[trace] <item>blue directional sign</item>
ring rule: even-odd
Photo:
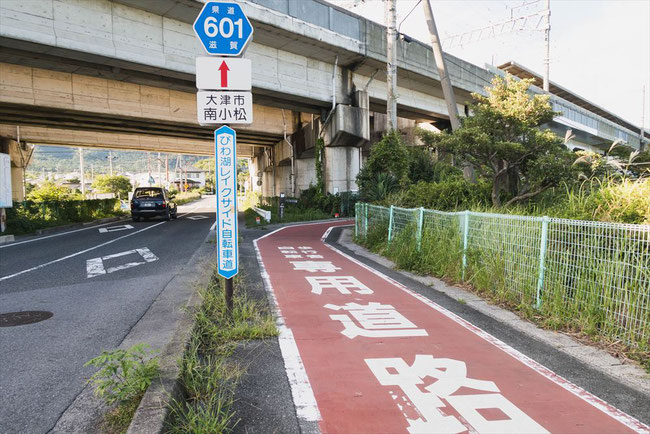
[[[236,186],[237,173],[236,166],[237,162],[236,151],[236,132],[228,126],[223,126],[215,131],[216,180],[217,216],[216,224],[218,260],[218,274],[225,278],[231,278],[238,273],[238,248],[237,201]]]
[[[250,22],[238,4],[233,2],[220,2],[212,1],[206,3],[195,21],[193,26],[196,34],[207,52],[212,55],[227,56],[237,56],[241,55],[245,47],[252,38],[253,28]]]

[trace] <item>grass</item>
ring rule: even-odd
[[[231,356],[239,342],[257,339],[263,339],[278,335],[274,320],[266,303],[251,299],[245,292],[245,279],[241,273],[235,279],[234,286],[233,309],[231,315],[227,314],[223,290],[223,280],[215,276],[207,286],[200,293],[203,303],[194,315],[195,322],[189,345],[180,363],[180,380],[184,391],[185,399],[172,401],[170,405],[170,419],[166,428],[169,433],[215,433],[230,432],[238,422],[232,408],[237,383],[245,373],[246,368],[231,361]]]
[[[202,195],[198,192],[192,191],[186,192],[180,192],[176,194],[173,200],[176,205],[183,205],[200,199]]]
[[[100,427],[101,432],[108,434],[119,434],[126,433],[136,411],[145,392],[139,394],[128,401],[119,405],[104,415],[103,421]]]
[[[416,237],[417,229],[414,223],[409,223],[393,233],[393,239],[388,243],[388,219],[370,220],[367,237],[357,237],[356,242],[393,260],[397,267],[420,274],[429,274],[443,279],[450,283],[461,283],[492,302],[515,311],[521,316],[549,329],[564,331],[601,346],[620,356],[637,360],[650,373],[650,321],[647,317],[650,307],[650,252],[642,236],[635,239],[626,229],[603,228],[599,226],[581,229],[556,223],[549,230],[545,267],[545,278],[539,305],[536,309],[539,263],[539,223],[522,220],[510,220],[482,217],[472,220],[469,243],[466,254],[467,266],[464,277],[462,271],[463,250],[458,216],[436,215],[425,221],[420,250]]]

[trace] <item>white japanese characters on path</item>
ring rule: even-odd
[[[341,223],[305,224],[279,229],[255,241],[264,280],[277,309],[281,348],[298,415],[310,421],[318,420],[322,432],[497,433],[597,432],[647,432],[649,427],[560,377],[482,330],[386,276],[330,246],[320,243],[319,234]]]

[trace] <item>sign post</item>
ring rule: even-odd
[[[223,125],[214,131],[215,149],[217,213],[216,211],[217,273],[225,279],[225,301],[228,314],[232,314],[233,278],[238,272],[237,177],[236,132],[226,124],[249,124],[253,122],[252,80],[251,61],[247,59],[234,58],[242,55],[253,34],[253,27],[239,5],[233,2],[219,1],[210,1],[204,5],[193,26],[196,35],[209,55],[222,57],[196,57],[197,119],[200,125]]]

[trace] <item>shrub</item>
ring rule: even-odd
[[[126,350],[118,349],[111,351],[103,351],[102,354],[88,361],[84,366],[93,366],[101,368],[87,381],[93,384],[95,391],[95,395],[101,397],[108,404],[118,403],[123,404],[144,393],[158,372],[158,360],[152,357],[151,352],[146,351],[147,345],[143,344],[137,344]]]
[[[51,181],[45,181],[44,183],[32,190],[27,197],[27,200],[38,202],[52,202],[63,201],[71,199],[72,194],[68,188],[59,185]]]
[[[415,208],[416,207],[421,207],[438,210],[447,210],[468,209],[478,205],[491,203],[490,195],[491,187],[487,182],[480,182],[476,184],[471,183],[462,179],[456,179],[451,181],[432,183],[420,182],[410,187],[402,197],[402,202],[400,206]]]
[[[392,176],[400,186],[406,186],[408,182],[409,158],[409,153],[398,131],[393,130],[385,135],[382,139],[372,147],[370,156],[357,177],[357,181],[361,194],[362,198],[366,198],[369,192],[375,183],[379,174],[386,174]]]

